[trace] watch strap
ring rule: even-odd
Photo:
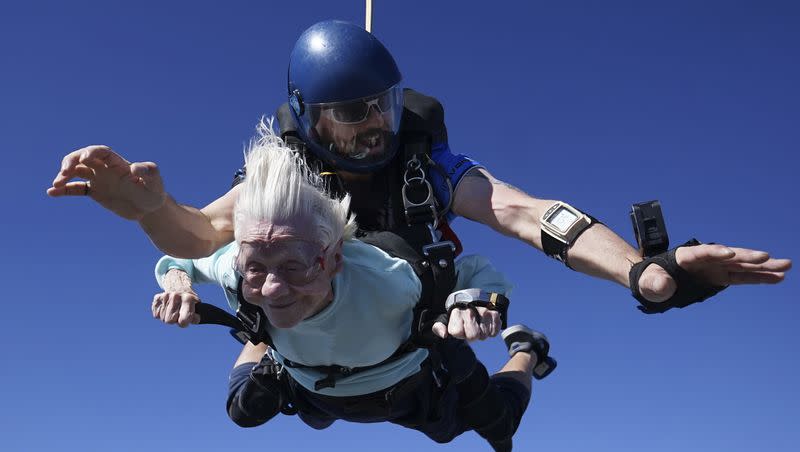
[[[543,252],[547,255],[563,263],[568,267],[572,269],[568,261],[568,252],[574,242],[587,230],[596,224],[602,224],[601,222],[591,215],[583,213],[585,216],[589,218],[590,222],[586,227],[577,232],[571,243],[565,243],[553,236],[545,229],[541,227],[541,239]]]
[[[566,262],[566,257],[569,246],[565,243],[551,235],[551,234],[543,228],[541,230],[541,239],[543,252],[547,255],[561,262]]]

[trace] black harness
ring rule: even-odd
[[[452,203],[453,194],[448,175],[431,158],[432,139],[446,139],[441,105],[434,99],[406,89],[399,155],[391,164],[374,176],[365,202],[353,207],[359,221],[358,239],[381,249],[391,256],[405,260],[411,265],[422,284],[422,294],[414,309],[412,328],[408,339],[390,356],[381,362],[366,366],[350,367],[335,365],[310,365],[284,360],[284,366],[292,368],[312,368],[327,375],[315,383],[316,390],[334,386],[337,379],[383,365],[421,347],[430,348],[436,339],[432,331],[433,323],[446,319],[445,301],[454,288],[456,280],[455,266],[456,246],[451,240],[439,240],[437,228],[450,206],[440,206],[426,173],[429,168],[440,172],[450,194],[449,198]],[[228,326],[239,342],[264,343],[276,348],[267,331],[267,319],[261,308],[245,301],[241,294],[242,277],[239,277],[236,291],[239,304],[235,317],[212,305],[199,303],[195,308],[203,324],[216,324]],[[297,126],[286,103],[277,112],[282,137],[287,144],[303,154],[307,160],[321,175],[329,177],[330,189],[344,193],[345,187],[338,175],[308,152],[297,134]],[[234,185],[243,181],[245,173],[243,169],[238,171],[234,180]]]

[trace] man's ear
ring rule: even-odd
[[[334,257],[334,270],[333,274],[339,273],[343,268],[343,256],[342,252],[343,246],[343,241],[344,240],[340,239],[334,248],[333,259]]]

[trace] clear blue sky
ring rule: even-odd
[[[239,348],[222,328],[198,327],[182,330],[151,320],[148,307],[157,288],[151,270],[159,254],[135,224],[118,219],[85,199],[51,199],[44,195],[65,153],[88,144],[108,144],[130,159],[158,161],[171,195],[199,207],[226,191],[257,120],[284,100],[288,53],[300,32],[316,21],[335,18],[364,23],[364,1],[293,2],[9,1],[0,6],[0,137],[5,173],[1,183],[6,207],[0,225],[7,242],[1,269],[5,307],[0,339],[0,449],[5,451],[72,450],[378,450],[433,450],[438,447],[420,434],[393,426],[338,423],[326,431],[316,432],[287,416],[258,429],[241,430],[227,419],[224,409],[227,375]],[[692,238],[766,250],[778,257],[798,258],[796,197],[800,116],[800,5],[789,1],[677,1],[445,2],[413,0],[375,3],[374,32],[394,54],[408,85],[439,98],[445,106],[451,147],[484,163],[494,174],[536,196],[563,199],[593,214],[630,241],[633,237],[627,211],[632,202],[661,199],[673,244]],[[548,333],[560,367],[548,380],[536,385],[532,403],[516,437],[517,450],[578,451],[791,451],[800,443],[797,276],[791,273],[781,286],[735,287],[701,305],[651,318],[639,313],[626,289],[574,273],[530,248],[461,219],[455,225],[469,253],[486,253],[517,285],[511,310],[512,322],[525,322]],[[476,346],[480,357],[495,371],[507,356],[499,338]],[[440,450],[486,450],[486,444],[470,432]],[[218,288],[202,290],[206,302],[222,302]]]

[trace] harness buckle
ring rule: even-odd
[[[404,182],[401,191],[403,202],[404,211],[408,225],[429,223],[434,225],[434,229],[438,224],[438,220],[436,208],[434,191],[427,179],[420,161],[415,154],[408,162],[403,176]]]
[[[253,334],[258,335],[261,327],[262,319],[261,313],[257,311],[246,312],[246,311],[242,309],[242,305],[240,302],[240,305],[237,309],[236,314],[237,318],[241,321],[244,326],[250,330]]]
[[[437,242],[426,245],[422,247],[423,254],[427,257],[433,256],[436,257],[442,256],[443,258],[448,259],[447,253],[450,253],[449,259],[452,260],[452,253],[455,253],[456,247],[452,241],[445,241]]]
[[[244,331],[234,329],[230,329],[230,333],[233,338],[243,345],[251,341],[251,333]]]
[[[432,218],[436,218],[433,189],[428,181],[424,179],[419,179],[415,178],[409,183],[404,184],[401,191],[403,200],[403,205],[407,218],[410,214],[415,216],[423,212],[427,213],[427,210],[431,210]],[[413,199],[408,196],[411,194]],[[424,189],[424,193],[420,189]]]
[[[439,237],[437,234],[436,229],[438,226],[434,220],[434,224],[428,223],[426,225],[428,228],[429,232],[431,236],[431,243],[434,244],[438,242],[439,242]]]

